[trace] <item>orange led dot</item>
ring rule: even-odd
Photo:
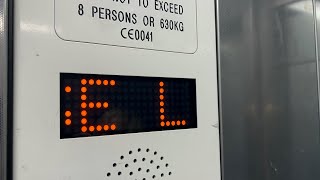
[[[82,87],[81,90],[82,94],[83,93],[87,92],[87,88],[86,87]]]
[[[160,88],[159,92],[162,93],[164,93],[164,89],[162,88]]]
[[[164,85],[164,82],[160,82],[159,85],[161,87],[165,86]]]
[[[110,83],[111,86],[114,86],[116,84],[115,80],[111,80]]]
[[[181,125],[181,122],[179,120],[175,123],[179,126]]]
[[[163,128],[165,126],[165,122],[161,122],[160,124]]]
[[[94,126],[90,126],[89,129],[90,132],[92,132],[96,129],[95,128]]]
[[[160,95],[159,97],[161,101],[162,100],[164,99],[164,95]]]
[[[97,104],[96,102],[96,107],[99,108],[101,108],[102,105],[99,101]]]
[[[100,125],[98,125],[96,129],[98,130],[96,131],[101,131],[102,130],[102,126]]]
[[[85,95],[81,95],[81,100],[85,101],[87,98],[87,96]]]
[[[184,119],[182,122],[182,125],[186,125],[186,121]]]
[[[171,124],[173,126],[175,126],[176,122],[175,124],[175,121],[172,121]]]
[[[104,108],[108,108],[109,104],[106,102],[104,102],[103,105]]]
[[[106,131],[110,130],[109,129],[109,126],[108,125],[104,125],[103,129]]]
[[[108,85],[109,84],[108,80],[104,80],[103,83],[104,85]]]
[[[92,79],[90,79],[89,82],[90,85],[94,85],[94,80]]]
[[[97,85],[101,85],[102,83],[102,81],[101,80],[97,80],[96,83]]]
[[[65,123],[67,126],[71,125],[71,120],[70,119],[66,119],[65,122]]]
[[[88,107],[87,106],[87,104],[83,102],[82,104],[81,102],[81,107],[84,108]]]
[[[81,129],[81,130],[83,133],[87,132],[87,127],[83,126]]]
[[[94,108],[94,103],[92,102],[89,103],[89,108]]]
[[[65,114],[66,117],[70,117],[71,115],[71,111],[66,111]]]
[[[164,114],[163,116],[162,114],[160,117],[161,120],[164,120],[165,118]]]
[[[164,106],[164,102],[162,100],[160,103],[160,106]]]
[[[171,123],[168,121],[166,122],[166,126],[170,126]]]
[[[68,86],[65,88],[65,92],[70,93],[71,92],[71,88],[72,87]]]
[[[81,115],[84,116],[88,115],[87,114],[87,111],[83,110],[82,112],[81,110]]]
[[[111,130],[115,130],[116,129],[116,125],[114,124],[111,125]]]
[[[87,84],[87,80],[86,79],[82,79],[81,82],[82,85],[86,85]]]
[[[87,124],[87,119],[85,118],[84,117],[81,121],[81,122],[83,125]]]
[[[160,108],[160,113],[164,113],[165,112],[164,108]]]

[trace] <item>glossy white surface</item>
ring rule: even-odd
[[[119,160],[120,155],[126,155],[129,150],[144,149],[149,148],[164,156],[170,164],[171,176],[158,177],[154,179],[179,180],[216,180],[220,179],[219,130],[212,126],[218,124],[218,104],[217,95],[215,22],[214,1],[208,0],[198,1],[198,51],[194,54],[186,54],[110,46],[66,41],[62,40],[56,35],[54,25],[54,0],[38,0],[15,0],[15,84],[14,94],[15,98],[14,107],[14,180],[84,180],[131,179],[127,173],[120,177],[114,176],[107,178],[107,172],[112,171],[112,164]],[[198,128],[194,129],[109,136],[69,139],[60,140],[59,124],[60,120],[59,99],[59,72],[145,76],[168,77],[195,78],[197,83],[197,90]],[[138,174],[135,178],[140,180],[145,177],[150,180],[151,175]]]

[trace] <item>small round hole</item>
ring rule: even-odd
[[[122,173],[120,170],[118,173],[119,177]]]
[[[132,151],[129,151],[129,154],[132,154]]]
[[[124,159],[124,156],[121,156],[120,159]]]
[[[161,157],[160,160],[163,160],[164,158],[165,157]]]
[[[133,172],[130,172],[129,175],[132,176],[133,174]]]
[[[136,163],[137,161],[137,159],[134,159],[133,162]]]
[[[151,170],[147,169],[146,172],[149,173],[150,171]]]
[[[126,169],[129,165],[127,164],[125,164]]]
[[[141,168],[138,168],[138,171],[141,171]]]
[[[142,151],[141,150],[141,148],[138,148],[138,152]]]
[[[147,149],[146,148],[146,152],[149,152],[151,150]]]
[[[150,162],[152,165],[154,161],[152,160]]]
[[[116,167],[118,165],[115,163],[114,162],[113,167]]]
[[[164,165],[167,167],[170,165],[168,164]]]
[[[107,174],[108,177],[112,175],[111,174],[109,171]]]
[[[145,161],[147,159],[143,158],[142,157],[142,161]]]
[[[146,178],[141,179],[144,180],[146,180]]]
[[[160,169],[160,166],[158,164],[157,169]]]
[[[162,177],[165,175],[162,173],[161,176]]]
[[[152,177],[153,179],[157,177],[155,176],[154,174]]]
[[[172,172],[170,172],[167,174],[172,175]]]
[[[157,152],[155,150],[154,155],[157,155]]]

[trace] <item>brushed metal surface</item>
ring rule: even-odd
[[[307,0],[303,1],[293,0],[218,0],[219,34],[220,96],[221,119],[223,172],[224,180],[316,180],[320,179],[320,170],[319,119],[318,100],[316,40],[314,21],[313,0]]]
[[[6,124],[7,116],[7,105],[6,107],[7,101],[7,58],[7,24],[7,0],[0,0],[0,179],[2,180],[6,180],[7,178],[7,169],[6,165],[7,161],[7,154],[6,150],[7,144],[7,122]]]

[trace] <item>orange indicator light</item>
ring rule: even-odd
[[[87,111],[83,110],[82,112],[81,110],[81,115],[84,116],[88,115],[87,114]]]
[[[103,83],[103,84],[107,86],[109,84],[108,80],[104,80]]]
[[[94,103],[92,102],[89,103],[89,108],[94,108]]]
[[[70,117],[71,115],[71,111],[66,111],[65,114],[66,117]]]
[[[186,121],[184,119],[182,122],[182,125],[186,125]]]
[[[102,83],[102,81],[101,80],[97,80],[96,83],[97,85],[101,85]]]
[[[181,125],[181,122],[178,120],[176,124],[179,126]]]
[[[87,96],[85,95],[81,95],[81,100],[85,101],[87,98]]]
[[[89,82],[90,85],[94,85],[94,80],[92,79],[90,79]]]
[[[115,130],[116,129],[116,125],[114,124],[111,125],[111,130]]]
[[[65,88],[65,92],[70,93],[71,92],[71,88],[72,87],[68,86]]]
[[[167,121],[166,124],[166,126],[170,126],[170,121]]]
[[[163,116],[162,114],[160,117],[161,120],[164,120],[165,118],[164,114]]]
[[[164,82],[160,82],[159,85],[161,87],[165,86],[164,85]]]
[[[84,101],[82,104],[81,102],[81,106],[83,109],[87,107],[87,105]]]
[[[172,121],[171,124],[173,126],[175,126],[176,122],[175,124],[175,121]]]
[[[82,85],[86,85],[87,84],[87,80],[86,79],[82,79],[81,82]]]
[[[110,83],[111,86],[114,86],[116,84],[115,80],[111,80]]]
[[[96,105],[97,108],[101,108],[102,104],[99,102],[97,102]]]
[[[66,119],[65,122],[65,123],[67,126],[71,125],[71,120],[70,119]]]
[[[161,95],[159,96],[160,100],[164,100],[164,95]]]
[[[87,92],[87,88],[86,87],[82,87],[81,90],[82,94],[83,93]]]
[[[109,104],[106,102],[104,102],[103,105],[104,108],[108,108]]]
[[[161,122],[160,124],[163,128],[165,126],[165,122]]]
[[[87,132],[87,127],[83,126],[81,129],[81,130],[83,133]]]
[[[96,131],[101,131],[102,130],[102,126],[100,125],[98,125],[96,129],[98,130]]]
[[[164,93],[164,89],[162,88],[160,88],[159,92],[162,93]]]
[[[160,108],[160,113],[164,113],[165,112],[164,108]]]
[[[160,103],[160,106],[164,106],[164,102],[162,100]]]
[[[103,129],[106,131],[110,130],[109,129],[109,126],[108,125],[104,125]]]
[[[83,125],[87,124],[87,119],[85,118],[84,117],[81,121],[81,122]]]
[[[89,129],[90,132],[93,132],[95,130],[94,126],[90,126]]]

